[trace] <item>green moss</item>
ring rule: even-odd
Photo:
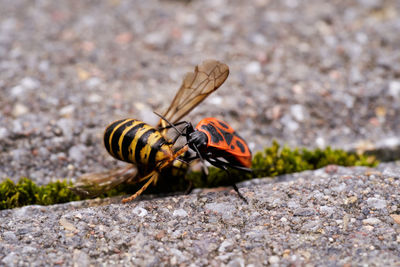
[[[265,149],[263,153],[259,151],[253,158],[253,167],[256,178],[257,177],[273,176],[290,173],[317,169],[331,164],[345,166],[367,166],[371,167],[375,166],[379,163],[374,157],[355,154],[338,149],[335,150],[330,148],[310,150],[306,149],[294,149],[292,150],[286,146],[282,148],[280,146],[275,140],[271,147]]]
[[[306,149],[291,149],[286,146],[282,148],[275,140],[271,147],[267,147],[263,152],[257,152],[254,156],[252,162],[253,174],[240,172],[235,170],[230,171],[231,175],[228,175],[225,171],[212,167],[209,169],[210,173],[205,182],[201,173],[195,172],[188,174],[188,179],[192,180],[196,187],[210,187],[215,186],[228,185],[253,178],[260,177],[272,177],[284,174],[288,174],[308,170],[314,170],[329,165],[354,166],[367,166],[372,167],[377,165],[378,161],[372,156],[359,155],[338,149],[335,150],[330,148],[310,150]]]
[[[43,186],[39,186],[27,178],[21,178],[19,182],[16,184],[8,178],[0,184],[0,209],[8,209],[28,205],[32,205],[36,204],[41,205],[48,205],[79,200],[80,198],[71,192],[71,191],[67,188],[73,184],[66,181],[56,181]]]
[[[235,170],[230,170],[230,176],[224,171],[213,167],[209,168],[209,175],[205,178],[201,172],[192,172],[183,177],[161,177],[156,186],[151,186],[144,192],[149,193],[153,193],[185,191],[190,182],[196,187],[211,187],[229,185],[245,180],[257,177],[273,177],[279,175],[286,174],[308,170],[314,170],[332,164],[346,166],[368,166],[372,167],[377,165],[378,161],[372,156],[359,155],[341,150],[335,150],[330,148],[310,150],[304,149],[291,149],[287,147],[281,147],[278,143],[274,141],[271,147],[267,147],[263,152],[257,152],[254,156],[252,162],[253,173],[246,173]],[[30,180],[26,178],[22,178],[17,184],[8,179],[0,183],[0,209],[6,209],[28,205],[36,204],[41,205],[48,205],[73,201],[83,199],[74,194],[69,188],[73,185],[64,181],[58,181],[42,186],[38,186]],[[138,190],[141,186],[140,184],[135,185],[123,184],[99,196],[106,197],[125,194],[132,194]]]

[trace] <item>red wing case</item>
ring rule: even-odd
[[[215,118],[206,118],[201,120],[196,127],[196,129],[206,134],[208,138],[208,142],[207,147],[210,148],[220,156],[231,162],[247,168],[251,168],[251,152],[245,140],[238,135],[231,126],[224,122]]]

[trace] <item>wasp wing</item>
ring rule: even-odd
[[[229,68],[227,65],[216,60],[206,60],[195,67],[194,72],[190,72],[185,75],[181,86],[167,111],[163,115],[166,119],[172,123],[176,123],[180,120],[201,102],[210,94],[221,86],[229,75]],[[161,127],[166,127],[166,122],[161,119],[158,126]]]
[[[70,190],[76,194],[85,197],[95,197],[112,189],[121,184],[126,182],[130,182],[134,183],[134,179],[138,178],[138,168],[134,165],[130,164],[129,166],[114,169],[102,172],[85,174],[78,178],[77,182]]]

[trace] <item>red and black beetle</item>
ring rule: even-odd
[[[251,172],[252,156],[251,152],[245,140],[238,135],[231,126],[230,127],[227,123],[215,118],[205,118],[200,121],[194,129],[193,125],[189,122],[184,121],[174,124],[170,124],[167,128],[174,128],[181,134],[178,136],[185,136],[189,147],[196,152],[196,156],[189,159],[184,159],[187,161],[199,158],[203,161],[205,160],[214,166],[222,169],[228,172],[228,167],[244,171]],[[239,192],[237,187],[234,183],[232,186],[241,198],[247,202],[245,198]],[[175,126],[185,124],[185,126],[182,131],[178,130]],[[208,170],[204,168],[206,175]]]
[[[205,118],[200,121],[194,129],[190,122],[187,124],[185,133],[189,147],[198,153],[200,158],[201,157],[217,167],[224,169],[228,167],[246,171],[251,171],[251,159],[252,157],[251,152],[245,140],[238,135],[228,124],[215,118]]]

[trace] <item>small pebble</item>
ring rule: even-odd
[[[186,211],[183,209],[177,209],[179,210],[174,210],[173,212],[173,216],[182,217],[186,217],[188,215]]]
[[[0,140],[5,139],[9,136],[9,131],[6,129],[8,128],[0,127]]]
[[[381,222],[382,221],[377,218],[367,218],[369,219],[365,219],[361,222],[363,222],[363,224],[374,225],[381,223]]]
[[[400,225],[400,215],[398,214],[392,214],[390,215],[394,221],[395,222]]]
[[[300,208],[296,209],[293,213],[294,216],[311,216],[315,215],[315,210],[310,208]]]
[[[27,114],[29,111],[28,107],[20,103],[16,103],[14,106],[12,113],[13,116],[17,117]]]
[[[15,241],[13,242],[17,241],[17,238],[15,234],[13,233],[15,232],[7,231],[2,234],[2,238],[6,241]]]
[[[275,264],[279,263],[280,259],[278,256],[270,256],[268,259],[269,263],[271,264]]]
[[[149,212],[145,209],[140,207],[136,207],[131,211],[135,214],[140,217],[143,217],[147,215],[148,213]]]
[[[7,255],[1,260],[5,265],[10,266],[16,266],[16,264],[18,260],[19,257],[18,257],[17,253],[13,252],[12,252]]]
[[[249,63],[245,68],[246,73],[251,74],[257,74],[261,72],[261,67],[260,63],[256,61],[253,61]]]
[[[400,81],[396,80],[394,80],[389,83],[389,94],[395,98],[399,98],[400,96]]]
[[[78,145],[71,147],[68,152],[68,158],[78,163],[83,161],[85,159],[85,155],[87,150],[87,147],[83,145]]]
[[[386,208],[387,205],[385,200],[376,198],[368,198],[367,201],[368,206],[372,208],[378,209],[382,209]]]
[[[231,251],[234,246],[234,243],[232,241],[228,240],[224,240],[221,244],[218,250],[220,252]]]

